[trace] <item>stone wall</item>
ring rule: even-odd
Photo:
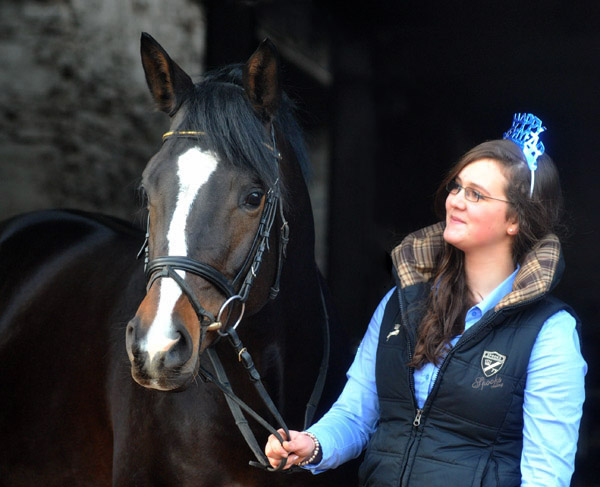
[[[145,82],[139,54],[139,39],[142,31],[147,31],[163,45],[192,77],[201,74],[205,49],[205,20],[199,3],[192,0],[79,0],[17,1],[3,0],[0,4],[0,54],[2,61],[0,79],[0,219],[19,213],[41,208],[69,207],[103,212],[134,220],[140,204],[137,192],[139,177],[148,159],[159,146],[162,133],[168,124],[168,117],[155,110]]]

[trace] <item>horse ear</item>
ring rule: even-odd
[[[171,116],[175,114],[188,94],[193,88],[193,83],[190,77],[169,56],[159,43],[151,36],[144,32],[141,37],[141,57],[147,83],[151,93],[160,110]]]
[[[263,122],[267,123],[272,121],[275,115],[281,99],[280,74],[280,63],[278,54],[274,44],[268,38],[263,40],[257,49],[248,60],[243,69],[243,76],[242,80],[245,91],[256,112]]]

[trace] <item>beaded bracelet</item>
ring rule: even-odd
[[[304,431],[300,433],[303,434],[309,437],[313,440],[315,446],[312,455],[307,459],[297,464],[300,466],[305,466],[310,464],[318,457],[320,450],[320,444],[316,436],[310,432]]]

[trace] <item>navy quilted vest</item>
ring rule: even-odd
[[[572,310],[559,300],[548,296],[526,306],[516,306],[486,313],[481,320],[467,331],[444,360],[434,386],[422,411],[418,411],[414,395],[413,370],[406,367],[414,348],[416,327],[422,317],[422,310],[406,303],[422,303],[427,284],[416,284],[392,297],[386,309],[380,333],[376,363],[376,378],[380,407],[380,423],[370,442],[360,472],[360,485],[383,487],[391,486],[446,487],[495,486],[520,487],[520,459],[522,448],[523,400],[527,368],[532,347],[541,327],[548,317],[562,309]]]

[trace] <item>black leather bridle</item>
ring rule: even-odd
[[[289,225],[284,215],[278,178],[272,187],[268,190],[259,225],[249,252],[237,275],[231,282],[219,271],[210,265],[185,256],[162,256],[149,260],[149,216],[144,243],[137,256],[145,255],[145,271],[148,291],[157,279],[170,278],[174,280],[188,299],[198,318],[201,327],[200,346],[208,331],[216,331],[223,337],[227,336],[239,360],[243,365],[263,402],[289,438],[289,431],[281,415],[263,385],[250,354],[239,338],[236,329],[242,319],[249,294],[260,268],[265,250],[269,250],[269,239],[278,210],[281,222],[278,251],[276,275],[269,295],[270,299],[275,299],[279,293],[280,279],[289,237]],[[270,471],[282,470],[286,463],[285,457],[277,468],[272,468],[244,417],[243,410],[283,443],[283,439],[278,431],[240,399],[233,391],[216,351],[212,345],[206,349],[215,371],[215,375],[200,365],[199,374],[203,379],[216,385],[223,393],[238,427],[258,461],[249,464]],[[186,281],[176,271],[188,272],[204,279],[213,285],[225,296],[225,300],[216,316],[203,307]],[[321,287],[321,299],[325,317],[324,328],[324,351],[318,377],[306,407],[305,428],[310,425],[324,387],[329,359],[329,330],[328,315],[324,295]],[[222,316],[228,305],[237,300],[242,306],[237,322],[228,327],[222,323]],[[170,137],[196,137],[207,134],[197,131],[174,131],[163,134],[163,142]],[[273,152],[278,164],[281,156],[276,148],[273,128],[271,128],[272,145],[264,144]]]
[[[227,306],[237,300],[242,304],[242,309],[234,327],[240,323],[250,291],[257,276],[263,259],[264,252],[269,249],[269,240],[278,209],[281,221],[279,241],[277,269],[275,279],[270,291],[269,299],[275,299],[279,293],[280,279],[289,236],[289,225],[284,215],[279,186],[279,178],[266,193],[266,199],[257,231],[250,249],[243,264],[232,282],[219,271],[210,265],[185,256],[161,256],[149,261],[149,219],[144,243],[138,256],[145,252],[145,271],[148,290],[158,278],[172,278],[179,286],[190,302],[199,320],[201,328],[201,340],[203,340],[207,331],[219,331],[223,336],[225,325],[220,321]],[[189,285],[185,281],[176,271],[185,271],[205,279],[219,290],[226,298],[221,308],[216,316],[202,306]],[[170,137],[196,137],[206,133],[193,131],[172,131],[163,135],[163,142]],[[273,136],[273,146],[268,146],[278,161],[282,158],[275,146]]]

